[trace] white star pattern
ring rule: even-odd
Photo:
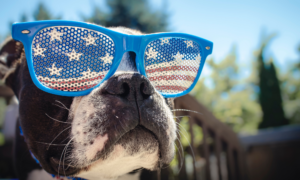
[[[46,48],[39,47],[41,46],[39,45],[38,43],[34,49],[33,47],[34,55],[35,56],[39,55],[43,57],[46,56],[42,53],[44,53],[45,50],[46,52]]]
[[[51,77],[52,75],[56,75],[60,76],[61,75],[60,72],[63,68],[56,68],[55,66],[55,62],[53,63],[51,68],[45,68],[48,69],[50,72]]]
[[[50,41],[54,41],[55,39],[61,41],[61,36],[65,33],[59,32],[54,28],[51,32],[48,32],[48,34],[51,38],[50,37]]]
[[[171,38],[163,38],[159,39],[161,40],[161,45],[165,44],[169,44],[170,46],[169,39]]]
[[[89,68],[87,69],[89,70],[79,73],[83,75],[83,77],[87,77],[86,78],[97,75],[97,72],[92,72]]]
[[[191,46],[192,48],[193,46],[193,41],[183,41],[187,44],[187,48]]]
[[[75,60],[79,61],[80,59],[80,55],[81,57],[82,53],[76,53],[75,49],[73,49],[71,53],[66,53],[66,54],[69,58],[70,61]]]
[[[90,45],[90,44],[94,45],[98,45],[95,43],[96,39],[99,39],[96,37],[94,37],[90,34],[88,34],[88,37],[82,37],[81,39],[85,40],[86,42],[86,46]]]
[[[109,63],[111,63],[113,58],[114,57],[109,55],[111,54],[107,53],[106,53],[105,57],[101,57],[100,59],[104,61],[104,64]]]
[[[146,54],[148,59],[152,59],[150,58],[156,59],[157,53],[159,53],[154,50],[153,51],[153,47],[150,47],[148,51],[149,52],[144,53]]]
[[[175,56],[172,57],[174,57],[176,61],[181,62],[183,57],[185,56],[181,54],[180,55],[179,50]]]

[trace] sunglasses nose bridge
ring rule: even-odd
[[[142,36],[138,35],[128,35],[126,36],[125,36],[123,40],[124,50],[125,52],[132,51],[136,53],[136,54],[140,54],[139,53],[141,42]]]

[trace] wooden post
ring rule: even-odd
[[[217,163],[218,173],[219,180],[222,180],[222,174],[221,165],[221,161],[220,156],[222,151],[221,148],[221,141],[218,135],[215,135],[214,144],[215,142],[215,154],[217,159]]]
[[[207,141],[208,137],[208,131],[206,126],[204,125],[202,126],[203,132],[203,146],[205,161],[207,162],[205,162],[206,164],[205,165],[206,169],[205,174],[206,172],[205,176],[207,180],[211,180],[210,168],[210,164],[209,155],[210,157],[209,149]]]
[[[189,129],[191,137],[191,144],[190,142],[191,148],[191,154],[193,158],[193,179],[196,180],[197,180],[197,173],[195,164],[196,162],[196,158],[195,160],[196,156],[195,145],[194,140],[195,142],[194,138],[194,134],[193,130],[194,120],[193,116],[189,116],[191,117],[189,120]]]

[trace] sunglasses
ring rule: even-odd
[[[157,91],[163,96],[168,98],[181,96],[186,94],[192,90],[200,76],[206,58],[212,51],[213,43],[209,41],[195,36],[182,33],[161,33],[141,35],[129,35],[114,31],[97,25],[80,22],[55,20],[51,21],[43,21],[20,23],[13,24],[12,29],[12,38],[23,43],[31,77],[35,85],[43,91],[57,95],[66,96],[82,96],[88,94],[115,73],[125,52],[132,51],[136,53],[136,64],[138,72],[148,78]]]

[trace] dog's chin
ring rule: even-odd
[[[137,153],[143,150],[148,150],[146,151],[151,152],[153,151],[157,148],[159,147],[159,142],[156,136],[153,132],[146,128],[141,125],[137,125],[133,130],[131,130],[123,135],[116,143],[116,145],[121,145],[128,153],[133,154]]]
[[[99,175],[103,172],[106,177],[111,167],[113,171],[118,165],[122,170],[120,170],[120,174],[125,174],[134,170],[142,168],[153,170],[158,168],[158,163],[160,158],[159,141],[154,133],[146,128],[140,125],[138,125],[133,129],[121,136],[119,140],[102,150],[98,152],[92,162],[87,165],[83,167],[78,167],[72,166],[72,163],[65,162],[61,162],[57,159],[53,158],[50,158],[50,163],[52,167],[57,173],[69,176],[80,175],[82,176],[89,175],[85,178],[92,178],[88,176],[94,171],[98,171]],[[106,169],[105,172],[101,170]]]

